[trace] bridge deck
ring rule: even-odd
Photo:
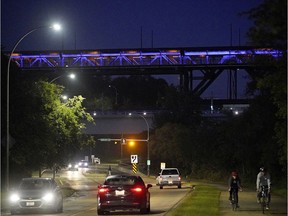
[[[203,66],[236,65],[240,66],[249,64],[254,61],[256,57],[266,55],[266,56],[277,57],[281,55],[280,51],[269,48],[237,47],[209,47],[205,48],[170,48],[148,49],[130,49],[108,50],[93,50],[57,51],[36,51],[14,52],[11,57],[16,64],[23,69],[27,68],[31,69],[36,68],[68,68],[72,67],[99,68],[104,67],[108,68],[123,67],[128,67],[153,66],[155,69],[155,66],[194,66],[201,67]]]

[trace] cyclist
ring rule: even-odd
[[[228,187],[230,204],[232,204],[231,200],[232,196],[232,189],[235,189],[236,191],[237,208],[239,208],[238,201],[238,188],[241,192],[242,188],[241,187],[241,182],[240,177],[239,177],[237,172],[235,171],[234,170],[231,174],[231,175],[228,180]]]
[[[261,190],[261,186],[264,186],[268,191],[268,202],[266,206],[266,209],[269,209],[269,206],[271,198],[270,190],[271,188],[271,180],[270,175],[267,171],[265,167],[261,167],[258,174],[257,175],[256,183],[257,197],[257,202],[260,203]]]

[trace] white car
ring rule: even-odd
[[[10,210],[12,215],[19,213],[39,213],[39,211],[45,211],[53,213],[59,213],[63,212],[63,198],[61,188],[57,184],[55,180],[51,178],[23,178],[18,186],[15,190],[11,191],[10,200]]]
[[[159,185],[160,189],[163,189],[163,186],[176,186],[179,188],[181,188],[181,176],[179,170],[176,168],[163,168],[159,174],[159,175],[156,179],[156,185]]]
[[[88,164],[89,166],[88,161],[82,160],[81,160],[78,164],[79,168],[88,168]]]
[[[79,168],[78,164],[75,164],[72,163],[68,164],[68,171],[78,171],[78,166]]]

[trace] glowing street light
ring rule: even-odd
[[[60,97],[64,100],[67,100],[68,98],[68,96],[67,95],[63,95]]]
[[[129,146],[133,147],[135,144],[135,142],[133,141],[129,141]]]
[[[66,76],[67,75],[61,75],[51,80],[49,83],[53,83],[53,82],[62,77]],[[71,79],[75,79],[76,77],[76,75],[72,73],[67,76],[70,78]]]
[[[54,24],[48,28],[52,28],[57,31],[61,30],[61,25],[57,23]]]
[[[6,184],[7,192],[9,189],[9,151],[10,145],[9,147],[10,141],[10,136],[9,138],[10,130],[9,132],[10,126],[9,122],[10,118],[9,114],[10,104],[10,97],[9,99],[10,91],[10,66],[13,54],[20,42],[29,35],[34,32],[38,30],[47,28],[51,28],[57,31],[59,31],[61,28],[62,27],[58,24],[53,24],[55,25],[45,26],[41,26],[33,29],[29,31],[20,38],[13,47],[9,57],[7,68],[7,99],[6,97],[7,103],[7,108],[6,112],[7,112],[6,129],[6,133],[7,139],[6,148]]]

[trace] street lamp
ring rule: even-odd
[[[6,113],[7,111],[6,129],[6,133],[7,139],[6,148],[6,182],[7,192],[9,189],[9,151],[10,145],[9,147],[10,142],[9,133],[10,133],[9,128],[10,130],[9,119],[9,113],[10,105],[9,107],[10,100],[9,96],[10,92],[10,66],[13,54],[20,42],[26,37],[32,33],[38,30],[42,29],[49,28],[53,29],[57,31],[61,29],[61,27],[59,24],[55,24],[51,26],[41,26],[33,29],[29,31],[25,34],[17,41],[12,50],[9,57],[7,68],[7,97],[6,95],[7,104]]]
[[[148,113],[144,112],[143,115],[136,113],[134,113],[144,119],[145,122],[147,127],[147,137],[145,141],[147,142],[147,176],[150,176],[150,153],[149,138],[150,134],[149,129],[149,125],[147,119],[143,116],[147,116],[145,115]],[[129,116],[132,116],[132,113],[129,113]]]
[[[68,96],[67,95],[63,95],[60,97],[64,100],[67,100],[68,98]]]
[[[115,92],[115,105],[119,104],[118,103],[118,92],[116,87],[112,85],[109,85],[109,88],[114,88]]]
[[[65,75],[61,75],[51,80],[49,83],[52,83],[58,79],[64,76],[67,76]],[[74,79],[75,79],[76,75],[72,73],[68,75],[69,78]]]

